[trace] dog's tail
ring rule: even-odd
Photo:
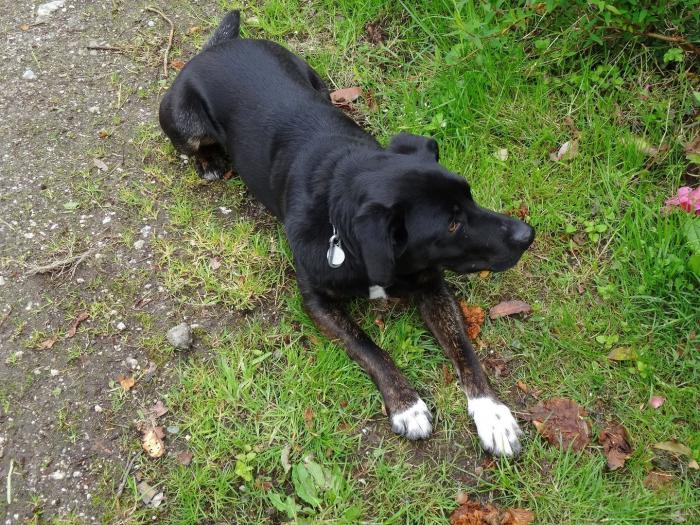
[[[202,51],[206,50],[221,43],[238,38],[240,30],[240,10],[234,10],[227,14],[223,19],[207,43],[203,46]]]

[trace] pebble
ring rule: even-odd
[[[166,337],[170,344],[177,349],[187,350],[191,347],[193,340],[191,327],[186,323],[182,323],[168,330]]]
[[[127,357],[125,361],[128,366],[132,369],[136,369],[138,366],[138,362],[135,358],[131,357]]]
[[[169,434],[177,434],[179,431],[179,427],[177,426],[168,426],[167,429],[166,429]]]
[[[0,275],[0,286],[4,285],[5,283],[6,282],[4,277]]]
[[[60,8],[64,7],[65,0],[52,0],[54,1],[47,2],[38,6],[37,11],[36,23],[42,23],[47,21],[54,12]]]
[[[147,23],[148,27],[153,27],[155,26],[155,22],[151,20],[150,19]]]
[[[121,322],[119,322],[116,327],[120,330],[125,330],[126,328],[126,327],[125,323]]]
[[[94,410],[96,413],[100,413],[103,412],[103,408],[98,404],[94,406]]]
[[[23,80],[30,80],[28,81],[34,80],[37,78],[35,73],[30,69],[26,69],[22,76]]]
[[[55,369],[51,369],[50,371],[50,375],[53,377],[54,377],[60,374],[59,370]]]
[[[133,245],[134,249],[139,250],[143,249],[143,248],[145,244],[145,240],[141,239],[136,241],[135,241]]]
[[[65,473],[62,471],[59,470],[54,472],[49,476],[52,479],[57,480],[61,480],[65,478]]]

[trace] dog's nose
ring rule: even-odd
[[[520,247],[527,248],[533,242],[535,233],[533,228],[527,224],[519,221],[515,226],[512,231],[510,236],[510,240],[512,244]]]

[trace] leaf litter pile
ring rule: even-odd
[[[490,504],[482,504],[478,502],[470,500],[466,494],[460,493],[457,497],[458,508],[454,510],[449,519],[451,525],[527,525],[532,523],[534,519],[534,513],[528,509],[514,508],[502,510]]]

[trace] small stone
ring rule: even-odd
[[[50,375],[53,377],[59,375],[59,370],[55,369],[51,369],[50,371]]]
[[[145,240],[141,239],[135,241],[133,245],[134,249],[139,250],[143,249],[143,248],[145,245]]]
[[[99,113],[99,107],[97,106],[90,106],[92,107],[88,107],[87,110],[90,113],[94,113],[92,114]]]
[[[155,22],[151,20],[150,19],[147,23],[148,27],[153,27],[155,26]]]
[[[131,357],[127,357],[125,360],[126,364],[132,369],[136,369],[138,366],[138,362],[135,358]]]
[[[125,323],[121,322],[120,322],[115,326],[120,330],[125,330],[126,328],[126,327]]]
[[[179,431],[180,430],[178,426],[168,426],[166,429],[169,434],[177,434]]]
[[[79,471],[75,471],[72,473],[72,477],[75,478],[80,478],[82,475],[83,474]]]
[[[63,480],[65,477],[66,476],[64,472],[59,470],[54,472],[49,476],[49,477],[54,480]]]
[[[0,275],[0,286],[4,285],[6,281],[4,277]]]
[[[187,350],[191,347],[193,340],[191,327],[186,323],[182,323],[168,330],[166,337],[170,344],[177,349]]]
[[[36,19],[36,23],[42,23],[47,21],[54,12],[60,8],[64,7],[65,0],[52,0],[54,1],[47,2],[38,6],[36,13],[37,15]]]
[[[94,410],[96,413],[100,413],[103,412],[103,408],[98,404],[94,406]]]
[[[26,69],[22,76],[23,80],[27,80],[31,81],[37,79],[36,74],[30,69]]]

